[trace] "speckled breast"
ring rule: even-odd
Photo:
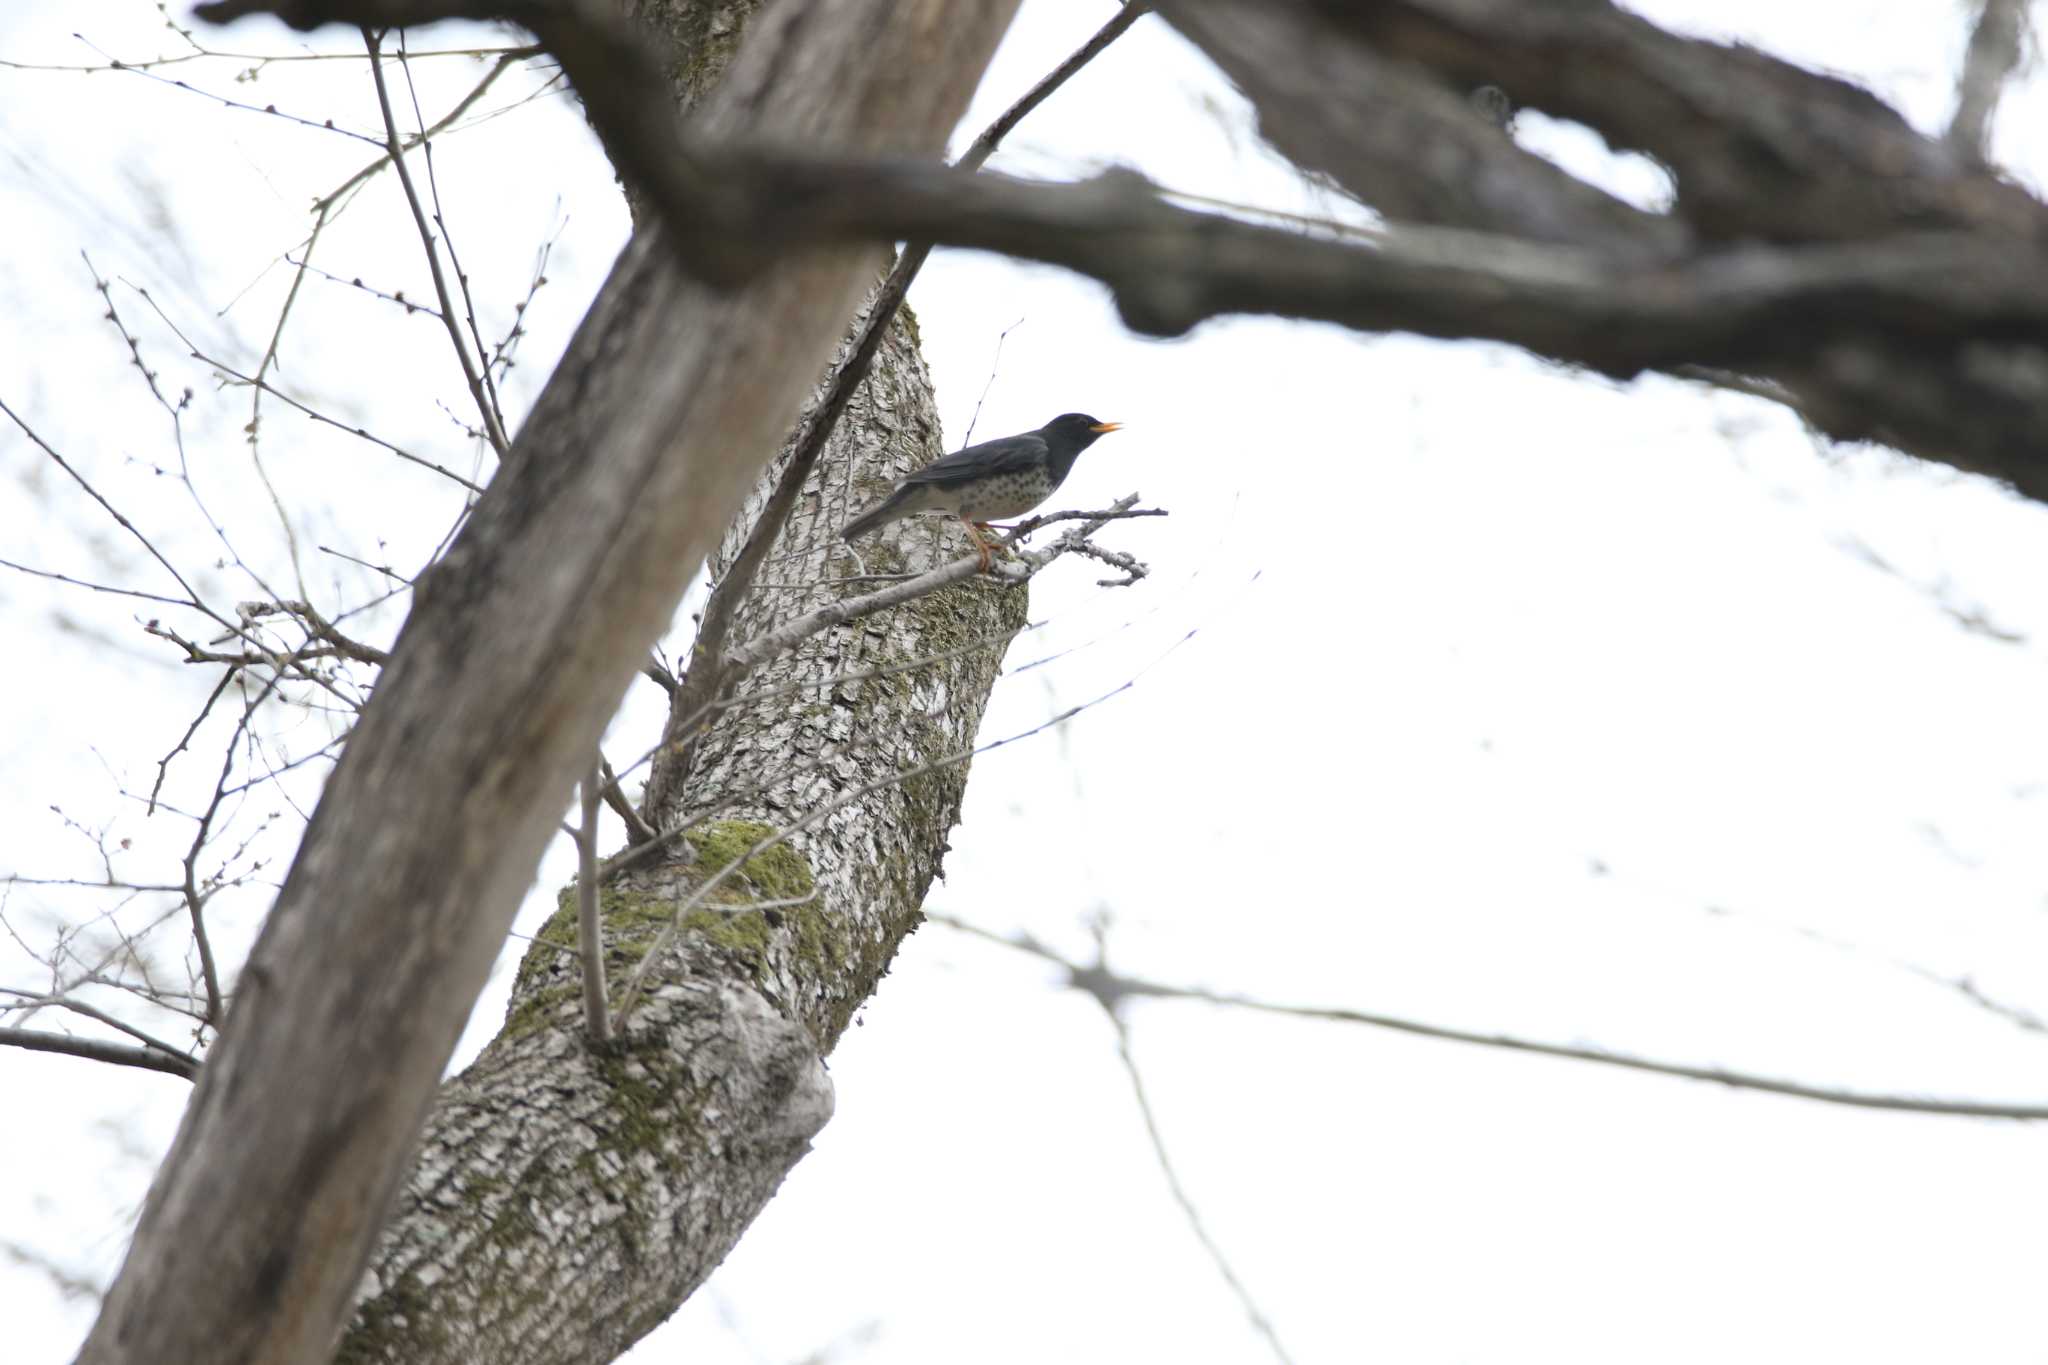
[[[960,491],[959,514],[969,521],[985,521],[1020,516],[1033,510],[1051,495],[1054,485],[1044,468],[1008,473],[978,481]]]

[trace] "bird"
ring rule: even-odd
[[[1044,503],[1063,482],[1081,453],[1103,435],[1121,428],[1121,423],[1100,421],[1089,415],[1071,412],[1060,415],[1036,430],[972,445],[945,456],[904,478],[885,500],[850,521],[840,533],[847,542],[902,518],[934,510],[954,514],[965,524],[979,554],[984,573],[992,564],[993,545],[983,536],[991,519],[1024,515]]]

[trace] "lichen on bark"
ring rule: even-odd
[[[750,857],[688,914],[614,1043],[594,1048],[583,1035],[571,892],[537,935],[516,973],[504,1028],[469,1068],[443,1086],[415,1168],[365,1284],[345,1350],[354,1361],[608,1360],[669,1314],[724,1256],[830,1115],[833,1095],[822,1062],[918,920],[966,786],[964,764],[895,783],[880,780],[971,746],[1007,637],[1024,624],[1023,592],[975,582],[826,632],[756,670],[689,752],[689,771],[655,775],[668,798],[647,813],[660,825],[693,824],[668,855],[600,888],[606,970],[613,993],[687,898],[767,836],[836,801],[832,813]],[[771,573],[739,605],[733,639],[742,641],[847,588],[839,527],[874,491],[943,452],[931,385],[907,318],[898,316],[770,554]],[[681,76],[708,80],[731,33],[714,29],[721,12],[743,19],[755,7],[642,0],[641,12],[662,21]],[[710,571],[723,575],[790,453],[785,446],[736,518]],[[929,553],[923,527],[896,527],[871,550],[870,561],[919,562]],[[982,50],[967,58],[977,73],[1010,7],[998,0],[947,17],[980,25]],[[951,655],[859,682],[841,675],[914,662]],[[926,72],[918,78],[961,80],[961,72]]]

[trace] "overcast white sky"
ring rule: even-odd
[[[949,437],[1004,435],[1074,408],[1128,424],[1089,452],[1059,501],[1093,507],[1134,489],[1174,514],[1109,536],[1155,566],[1143,587],[1106,595],[1080,563],[1042,578],[983,736],[1016,732],[1135,676],[1136,687],[1054,732],[981,760],[934,909],[1086,953],[1086,917],[1109,911],[1116,965],[1151,977],[1865,1089],[2042,1102],[2044,1041],[1922,976],[1968,977],[2001,1001],[2048,1013],[2048,708],[2042,707],[2048,515],[1987,485],[1870,450],[1821,447],[1773,407],[1671,382],[1598,382],[1502,349],[1230,320],[1169,344],[1126,336],[1097,288],[1046,269],[942,252],[913,291]],[[2043,1361],[2043,1134],[2019,1125],[1869,1113],[1367,1031],[1157,1002],[1132,1010],[1134,1044],[1168,1141],[1211,1229],[1299,1362]],[[725,1268],[632,1360],[1081,1360],[1270,1358],[1170,1200],[1100,1013],[1031,960],[927,926],[832,1060],[839,1113]],[[370,158],[370,147],[133,75],[0,71],[0,396],[190,565],[222,554],[175,479],[170,431],[103,321],[86,266],[141,287],[214,356],[249,369],[268,343],[308,204]],[[135,604],[3,575],[0,871],[92,876],[92,850],[49,809],[133,841],[127,874],[161,881],[187,835],[116,794],[148,783],[211,684],[140,631]],[[262,454],[301,547],[296,571],[242,437],[247,399],[215,389],[125,284],[114,297],[170,389],[198,389],[185,444],[208,505],[266,579],[356,602],[370,581],[317,546],[416,568],[458,505],[444,483],[272,408]],[[625,213],[573,105],[517,72],[484,108],[517,107],[438,143],[441,196],[492,333],[507,326],[543,240],[560,231],[512,397],[524,407],[625,236]],[[104,1282],[187,1090],[182,1081],[0,1051],[0,1237]],[[1062,177],[1120,160],[1180,190],[1318,213],[1332,210],[1257,146],[1240,100],[1153,17],[1017,132],[999,168]],[[280,383],[464,470],[461,385],[436,326],[340,285],[313,281],[284,339]],[[1852,76],[1938,127],[1969,18],[1964,6],[1664,2],[1638,9]],[[0,557],[159,588],[149,568],[12,428],[0,432]],[[151,5],[30,2],[0,12],[0,59],[76,63],[176,51]],[[368,128],[364,65],[214,61],[165,73],[231,98]],[[428,290],[400,200],[379,180],[322,239],[316,264],[418,298]],[[962,140],[1110,15],[1109,3],[1027,0]],[[0,1255],[0,1359],[65,1360],[93,1310]],[[1999,120],[1998,153],[2030,185],[2048,168],[2043,84],[2030,74]],[[1658,179],[1575,130],[1527,120],[1524,137],[1647,198]],[[418,64],[429,119],[477,77],[467,58]],[[308,51],[299,37],[249,26],[205,41],[240,53]],[[5,910],[18,930],[91,903],[15,892]],[[219,748],[173,772],[175,792],[207,791]],[[566,847],[543,869],[525,929],[566,877]],[[0,945],[0,985],[40,985],[14,945]],[[415,35],[421,49],[505,40],[472,30]],[[468,1051],[496,1028],[504,980],[482,1002]],[[254,892],[224,931],[246,943],[264,899]],[[658,713],[639,695],[617,733],[642,737]],[[1959,627],[1976,610],[2017,642]]]

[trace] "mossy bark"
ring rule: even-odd
[[[570,893],[521,962],[503,1031],[465,1072],[445,1083],[397,1214],[381,1243],[340,1358],[354,1362],[589,1361],[613,1358],[669,1315],[724,1257],[832,1112],[823,1058],[885,972],[939,867],[967,779],[964,766],[881,787],[748,861],[690,913],[613,1044],[594,1049],[582,1031]],[[973,739],[1007,639],[1025,620],[1022,592],[971,584],[827,633],[757,671],[690,751],[690,772],[660,774],[657,824],[698,821],[667,858],[601,888],[610,998],[687,896],[758,842],[843,794],[964,747]],[[850,591],[837,528],[880,488],[942,452],[931,384],[907,318],[898,318],[775,547],[766,572],[738,610],[735,642],[786,619],[822,594]],[[943,32],[943,66],[897,54],[870,57],[910,79],[953,82],[963,103],[1014,3],[916,0],[875,21],[908,47],[912,31]],[[681,103],[728,58],[755,4],[644,0],[637,7],[672,45]],[[735,521],[711,572],[722,574],[788,455],[787,446]],[[892,564],[929,556],[926,528],[895,527],[878,554]],[[980,646],[911,670],[854,682],[841,676],[957,650]]]

